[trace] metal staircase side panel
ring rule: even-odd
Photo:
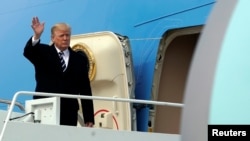
[[[180,141],[180,135],[174,134],[151,133],[147,132],[125,131],[119,131],[111,129],[81,127],[67,126],[49,125],[30,123],[10,121],[7,126],[6,131],[3,137],[2,141],[14,141],[19,140],[32,141],[36,140],[37,141],[59,141],[57,140],[64,141],[70,141],[68,140],[79,141],[85,140],[92,141],[98,141],[102,140],[117,141],[117,140],[122,141],[136,141],[140,140],[147,141],[161,141],[165,140],[172,141]]]

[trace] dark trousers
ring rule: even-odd
[[[61,109],[60,118],[60,125],[63,125],[76,126],[77,124],[78,115],[77,114],[78,110],[70,109]]]

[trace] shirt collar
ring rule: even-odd
[[[55,45],[55,47],[57,51],[57,53],[61,52],[65,53],[63,54],[67,56],[69,55],[69,50],[67,49],[63,51],[59,50]]]

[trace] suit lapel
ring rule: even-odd
[[[50,47],[51,47],[51,54],[52,60],[56,60],[55,63],[56,61],[55,66],[56,64],[55,68],[59,70],[61,72],[63,72],[62,69],[59,56],[57,51],[53,43]]]
[[[65,72],[69,70],[74,66],[72,66],[74,63],[73,64],[74,60],[74,53],[72,49],[71,48],[67,49],[69,50],[69,57],[68,64],[67,68]]]

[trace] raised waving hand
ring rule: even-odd
[[[42,22],[41,24],[38,17],[33,17],[32,21],[32,25],[31,26],[34,32],[34,39],[37,40],[35,39],[40,39],[40,38],[42,34],[44,29],[44,24],[46,23]]]

